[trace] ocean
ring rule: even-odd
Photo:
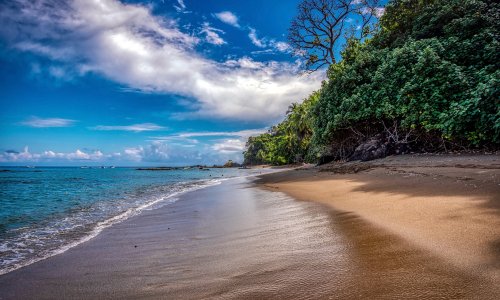
[[[175,202],[179,194],[217,184],[226,179],[257,174],[263,171],[254,169],[178,169],[158,171],[140,170],[133,168],[92,168],[70,167],[0,167],[0,275],[62,252],[95,236],[103,229],[147,209],[151,209]]]

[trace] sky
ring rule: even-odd
[[[194,0],[123,1],[116,0],[13,0],[0,2],[0,165],[49,165],[53,166],[108,165],[124,166],[220,164],[230,159],[241,162],[247,137],[261,133],[284,118],[288,106],[294,102],[300,102],[320,86],[325,73],[299,74],[300,63],[286,42],[286,34],[291,20],[295,15],[299,0],[251,1],[217,0],[204,1]]]

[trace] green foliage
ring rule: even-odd
[[[352,139],[356,133],[362,137],[385,130],[385,123],[397,122],[399,130],[405,133],[413,133],[416,143],[425,144],[430,135],[435,141],[460,143],[467,146],[479,146],[500,143],[499,107],[499,65],[500,61],[498,5],[492,1],[457,0],[447,1],[417,1],[402,0],[391,2],[381,20],[381,31],[370,41],[363,44],[349,43],[343,54],[344,61],[330,67],[328,74],[329,81],[321,91],[319,102],[315,108],[314,145],[323,146],[328,145],[325,155],[330,155],[339,149],[341,143]],[[354,139],[350,150],[359,143],[359,139]]]
[[[343,61],[330,66],[327,73],[328,80],[319,91],[301,104],[291,106],[287,118],[268,134],[249,140],[249,157],[261,157],[263,162],[277,164],[288,163],[304,159],[313,161],[324,155],[339,159],[348,157],[361,141],[375,134],[384,133],[401,142],[412,144],[414,148],[436,147],[459,144],[465,147],[499,147],[500,140],[500,3],[490,0],[395,0],[389,3],[380,22],[379,31],[371,39],[363,41],[349,40],[342,54]],[[263,153],[250,155],[256,146]]]
[[[300,104],[294,103],[289,107],[286,119],[278,125],[273,127],[269,132],[255,137],[250,137],[247,143],[247,150],[244,154],[244,164],[267,164],[280,165],[304,161],[310,144],[312,133],[312,122],[314,118],[311,114],[312,108],[317,102],[320,94],[316,92],[312,94]]]

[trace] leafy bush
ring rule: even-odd
[[[344,61],[331,66],[328,72],[329,81],[321,91],[319,101],[315,109],[314,137],[313,144],[320,146],[330,145],[322,155],[331,155],[337,158],[348,157],[360,141],[368,136],[386,130],[385,124],[396,124],[400,132],[411,134],[414,147],[435,148],[437,140],[442,145],[484,146],[496,145],[500,142],[499,119],[499,75],[500,49],[498,41],[498,4],[488,1],[475,1],[456,0],[452,1],[394,1],[390,3],[384,16],[381,20],[381,31],[363,45],[352,40],[343,52]],[[347,149],[341,149],[349,140],[353,140]]]
[[[269,134],[249,140],[249,151],[245,157],[261,157],[263,162],[278,164],[288,163],[302,160],[318,161],[323,157],[334,159],[347,159],[362,141],[381,133],[390,138],[395,143],[405,143],[415,150],[437,150],[449,147],[483,147],[498,148],[500,141],[500,3],[489,0],[395,0],[389,3],[379,25],[379,31],[370,39],[363,41],[349,40],[342,53],[342,61],[329,67],[327,74],[328,79],[319,91],[301,104],[295,104],[285,120]],[[260,148],[261,154],[254,154],[254,147]]]

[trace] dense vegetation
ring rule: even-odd
[[[244,154],[244,164],[271,164],[278,165],[304,161],[306,154],[310,152],[309,147],[311,143],[314,116],[312,115],[313,109],[318,101],[319,97],[319,92],[314,92],[300,104],[294,103],[290,105],[285,120],[276,126],[272,127],[269,132],[258,136],[249,138],[247,144],[247,150]]]
[[[282,164],[304,161],[317,162],[322,159],[347,159],[352,155],[356,147],[373,136],[382,136],[395,149],[418,151],[436,151],[449,149],[498,148],[500,144],[500,5],[494,0],[395,0],[390,2],[379,22],[378,31],[370,38],[363,41],[352,39],[348,41],[342,52],[342,60],[330,66],[323,87],[300,104],[292,105],[284,121],[271,129],[269,133],[248,139],[245,164],[267,163]]]

